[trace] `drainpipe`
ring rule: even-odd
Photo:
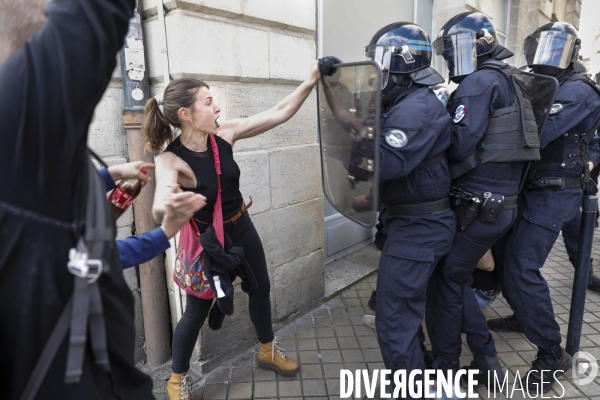
[[[418,0],[413,0],[413,23],[416,24],[417,24],[418,12]]]
[[[137,4],[134,15],[129,24],[129,28],[124,46],[120,53],[120,60],[124,99],[123,123],[127,136],[129,161],[142,161],[154,162],[152,154],[144,151],[145,141],[141,132],[144,105],[149,96],[148,74],[146,68],[141,20]],[[141,265],[139,270],[147,361],[149,365],[155,366],[165,363],[170,357],[170,325],[168,315],[168,299],[163,256],[159,256]],[[133,205],[136,233],[152,231],[156,226],[151,214],[155,182],[154,178],[145,187],[137,198]]]
[[[170,72],[168,54],[167,38],[166,29],[164,9],[163,4],[163,0],[157,0],[157,12],[160,32],[162,33],[161,53],[163,68],[163,80],[165,88],[169,84],[170,80]]]
[[[168,53],[167,38],[163,0],[156,0],[158,21],[159,25],[160,39],[160,50],[163,74],[163,79],[164,87],[166,88],[170,81],[170,71]],[[178,287],[175,287],[174,293],[175,305],[175,318],[177,322],[181,319],[183,312],[183,308],[181,296],[181,293]],[[177,248],[177,241],[180,235],[176,235],[173,239],[170,240],[171,246],[169,250],[170,258],[173,263],[176,258],[177,254],[176,250]]]

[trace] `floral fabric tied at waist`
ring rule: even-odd
[[[241,210],[236,214],[232,217],[228,219],[223,221],[223,223],[228,223],[233,222],[239,219],[243,214],[245,212],[252,206],[252,199],[250,195],[250,201],[247,205],[244,203]],[[212,226],[213,224],[212,222],[208,222],[199,220],[195,218],[193,219],[198,223],[209,226]]]

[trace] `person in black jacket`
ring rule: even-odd
[[[18,399],[25,390],[33,368],[72,292],[75,278],[67,269],[69,250],[76,245],[78,227],[82,224],[77,212],[85,202],[88,175],[84,173],[88,164],[87,133],[94,109],[108,84],[135,5],[135,0],[56,0],[47,5],[45,23],[41,8],[47,1],[26,0],[20,1],[1,0],[0,5],[0,28],[3,32],[0,65],[0,236],[0,383],[3,399]],[[152,399],[152,381],[134,366],[133,356],[135,336],[133,298],[123,276],[113,239],[107,258],[111,268],[104,271],[98,280],[103,306],[109,365],[109,370],[97,365],[91,352],[86,352],[83,359],[83,373],[78,384],[65,384],[68,335],[62,342],[35,399]]]

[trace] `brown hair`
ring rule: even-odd
[[[182,78],[171,81],[166,88],[163,97],[163,111],[159,110],[159,105],[155,97],[151,98],[147,101],[144,111],[144,120],[142,126],[142,132],[145,136],[147,141],[147,147],[154,152],[159,151],[163,148],[164,144],[172,142],[175,138],[175,133],[170,126],[181,128],[181,122],[178,115],[179,108],[188,108],[193,109],[198,91],[201,87],[210,88],[205,82],[192,78]]]

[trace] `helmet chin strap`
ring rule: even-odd
[[[532,67],[533,72],[537,74],[545,75],[555,77],[559,82],[573,69],[571,63],[566,69],[562,69],[555,67],[551,66],[537,65]]]
[[[386,86],[382,91],[382,98],[381,105],[383,109],[389,104],[399,95],[411,87],[413,82],[409,75],[401,74],[390,74],[391,79],[392,83],[388,82]]]

